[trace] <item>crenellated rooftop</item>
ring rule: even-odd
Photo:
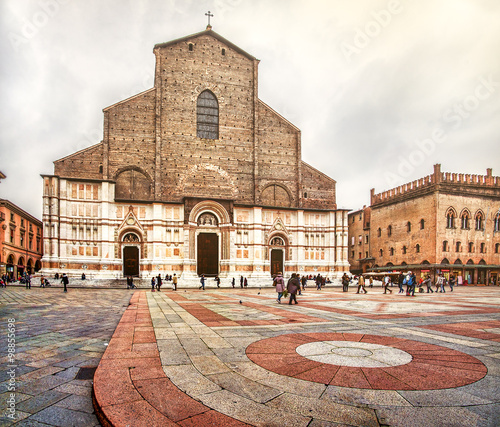
[[[434,173],[424,177],[383,192],[375,194],[375,189],[371,188],[371,206],[383,203],[399,200],[404,197],[423,194],[428,191],[434,190],[438,186],[442,186],[447,187],[456,185],[461,187],[466,186],[477,189],[477,187],[494,188],[500,189],[500,177],[492,175],[492,169],[488,167],[486,175],[469,174],[465,174],[445,172],[441,172],[441,165],[437,163],[434,167]]]

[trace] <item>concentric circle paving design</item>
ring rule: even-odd
[[[361,342],[339,341],[320,341],[301,345],[296,348],[296,352],[300,355],[308,359],[328,364],[343,366],[358,367],[368,367],[372,368],[396,366],[405,365],[411,362],[412,356],[405,351],[393,347],[370,343]]]
[[[246,348],[246,355],[256,364],[272,372],[304,380],[344,387],[385,390],[428,390],[460,387],[478,381],[486,375],[488,369],[481,361],[467,354],[441,346],[399,338],[371,335],[340,333],[298,333],[278,336],[257,341]]]

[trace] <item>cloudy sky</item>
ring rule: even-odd
[[[494,175],[500,175],[500,1],[494,0],[66,0],[1,0],[0,5],[1,40],[0,45],[0,170],[8,177],[0,183],[0,198],[9,199],[41,220],[42,190],[41,174],[53,174],[53,161],[102,140],[103,108],[152,87],[154,68],[153,45],[205,30],[207,10],[213,12],[212,29],[262,61],[259,67],[259,98],[302,130],[302,159],[337,180],[337,203],[341,208],[357,209],[369,203],[369,191],[373,186],[377,193],[431,173],[433,164],[441,162],[443,171],[484,174],[492,166]]]

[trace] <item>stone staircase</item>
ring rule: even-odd
[[[115,289],[127,289],[126,278],[100,279],[87,278],[83,280],[79,277],[75,277],[69,276],[69,288],[92,288]],[[200,279],[196,277],[192,278],[178,278],[178,288],[187,289],[195,289],[200,287]],[[272,287],[272,278],[267,279],[257,278],[259,279],[248,278],[248,288],[268,288]],[[151,289],[151,278],[134,278],[133,284],[139,289]],[[221,278],[220,288],[232,288],[232,277]],[[217,285],[213,277],[207,277],[205,283],[205,289],[216,289]],[[38,287],[40,284],[40,274],[32,275],[32,287]],[[63,286],[59,280],[52,278],[48,278],[52,287],[62,288]],[[163,280],[162,283],[162,289],[168,290],[172,290],[172,282]],[[334,278],[333,283],[325,285],[327,288],[341,286],[340,280]],[[310,289],[314,289],[315,285],[313,281],[309,280],[307,286]],[[235,282],[235,288],[240,288],[239,275]],[[9,285],[20,286],[26,285],[16,282]]]

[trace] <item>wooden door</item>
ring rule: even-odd
[[[275,275],[279,273],[280,272],[284,273],[283,268],[283,250],[279,249],[272,249],[271,252],[271,275]]]
[[[126,246],[123,250],[123,272],[124,276],[135,276],[135,277],[139,276],[139,248],[135,246]]]
[[[204,274],[206,276],[216,276],[219,272],[219,260],[218,235],[215,233],[199,233],[197,240],[197,271],[198,275]]]

